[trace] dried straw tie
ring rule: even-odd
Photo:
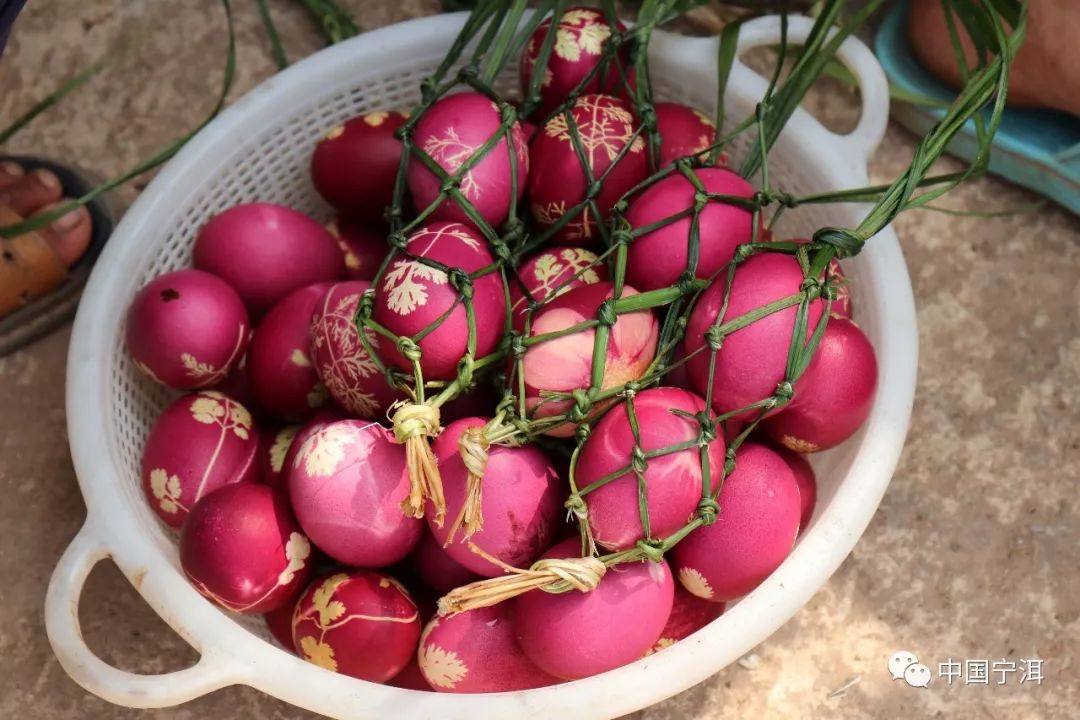
[[[515,568],[497,559],[470,542],[470,550],[503,569],[509,574],[472,583],[453,590],[438,601],[438,612],[441,617],[475,609],[492,606],[532,590],[538,589],[555,594],[576,590],[583,592],[592,591],[598,586],[606,571],[606,565],[596,557],[562,558],[543,559],[536,562],[528,569]]]
[[[427,438],[436,436],[441,430],[439,409],[430,405],[401,403],[393,415],[392,419],[395,438],[405,445],[407,467],[410,479],[410,492],[402,503],[402,509],[409,516],[419,518],[424,516],[426,499],[430,499],[435,509],[435,523],[441,528],[445,517],[445,502],[441,477]]]
[[[466,485],[466,496],[462,507],[454,521],[447,538],[446,544],[452,543],[458,530],[464,527],[463,540],[467,540],[483,527],[482,504],[482,482],[488,460],[488,450],[490,446],[484,426],[467,428],[458,439],[459,453],[468,474]]]

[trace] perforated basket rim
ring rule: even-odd
[[[74,464],[88,509],[87,523],[56,569],[45,608],[50,639],[64,668],[85,688],[116,703],[145,707],[175,704],[230,684],[247,684],[293,704],[336,718],[570,718],[607,718],[632,712],[696,684],[760,643],[797,611],[839,566],[869,522],[888,483],[902,447],[914,395],[917,340],[912,292],[901,250],[892,229],[884,230],[850,266],[863,291],[858,297],[859,315],[879,355],[879,392],[865,428],[845,446],[844,476],[786,562],[762,585],[708,627],[672,647],[614,671],[564,685],[521,692],[480,695],[421,693],[365,682],[327,672],[263,641],[196,593],[175,566],[167,545],[146,538],[153,525],[148,507],[122,486],[133,481],[117,465],[115,404],[109,380],[121,349],[117,341],[127,304],[143,280],[140,271],[164,243],[160,234],[254,131],[287,116],[298,98],[318,91],[321,82],[337,83],[356,67],[392,68],[407,65],[414,53],[447,47],[465,19],[461,14],[425,18],[373,31],[314,55],[261,84],[217,118],[176,156],[140,197],[118,227],[91,277],[75,324],[69,353],[67,387],[68,427]],[[194,668],[165,676],[137,676],[109,668],[86,649],[77,626],[78,593],[90,567],[110,556],[155,611],[204,656]],[[814,163],[824,189],[866,185],[865,157],[801,110],[792,117],[773,154]],[[653,43],[654,71],[715,96],[714,42],[658,33]],[[728,87],[728,104],[747,107],[764,92],[765,80],[736,63]],[[847,225],[858,220],[861,208],[837,205],[831,215]]]

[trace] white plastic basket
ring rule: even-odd
[[[182,576],[174,536],[155,519],[139,486],[139,458],[149,426],[171,396],[138,373],[124,350],[122,327],[126,307],[138,288],[157,274],[189,265],[194,234],[210,216],[237,203],[259,200],[279,202],[323,218],[329,214],[308,180],[308,160],[314,144],[331,128],[360,111],[409,106],[419,99],[419,82],[436,67],[465,20],[461,13],[413,21],[371,32],[318,53],[267,81],[231,107],[190,142],[138,199],[113,235],[88,284],[75,325],[68,363],[67,405],[71,451],[89,516],[54,571],[45,606],[49,639],[63,667],[82,687],[114,703],[144,708],[175,705],[232,684],[246,684],[298,706],[342,720],[519,718],[593,719],[615,717],[655,703],[705,679],[768,637],[806,602],[847,556],[870,520],[891,477],[905,437],[914,392],[917,344],[913,299],[904,261],[893,231],[886,229],[845,267],[855,286],[856,318],[874,344],[880,365],[879,389],[866,427],[841,447],[814,457],[821,492],[815,518],[788,559],[765,583],[706,628],[671,648],[606,674],[549,688],[493,695],[452,695],[414,692],[360,681],[312,666],[271,643],[261,621],[223,612],[197,594]],[[884,133],[888,102],[886,78],[864,44],[849,38],[838,55],[859,79],[864,106],[858,126],[850,135],[833,135],[802,109],[796,112],[770,155],[770,177],[775,186],[799,194],[867,185],[866,161]],[[193,667],[161,676],[138,675],[108,666],[88,649],[79,630],[78,604],[82,586],[94,564],[110,557],[160,616],[202,655]],[[652,45],[652,71],[657,95],[708,109],[715,105],[715,41],[657,33]],[[785,232],[807,234],[820,225],[855,225],[865,209],[852,205],[802,207],[785,217]],[[745,118],[765,91],[766,80],[736,62],[725,97],[729,117]],[[743,48],[779,42],[779,19],[764,18],[745,24],[740,37]],[[811,22],[791,17],[789,35],[795,42],[806,38]]]

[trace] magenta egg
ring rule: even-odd
[[[432,619],[421,634],[418,656],[420,669],[429,685],[438,692],[465,693],[504,692],[536,688],[556,684],[559,680],[544,672],[523,655],[516,639],[510,603],[466,611],[451,616]]]
[[[569,213],[575,213],[553,236],[554,242],[573,245],[595,246],[600,243],[599,223],[605,222],[612,207],[628,191],[647,177],[648,161],[644,137],[635,134],[637,123],[628,103],[607,95],[590,94],[577,98],[571,113],[578,130],[586,159],[594,177],[606,176],[595,200],[600,217],[589,207],[574,209],[587,197],[588,179],[572,139],[573,135],[565,114],[553,116],[537,134],[530,145],[531,168],[529,177],[530,212],[541,229],[551,228]],[[619,157],[628,144],[630,148]]]
[[[492,577],[504,574],[505,570],[472,551],[469,544],[474,544],[486,553],[511,566],[526,567],[551,545],[562,514],[562,485],[556,469],[535,445],[516,447],[493,445],[488,448],[488,460],[482,482],[481,509],[482,527],[467,539],[460,530],[451,541],[450,536],[453,521],[438,525],[430,512],[427,517],[431,533],[457,563],[480,575]],[[468,472],[459,453],[446,453],[437,457],[446,501],[446,516],[451,519],[457,518],[466,501]]]
[[[126,344],[134,362],[144,373],[163,385],[182,390],[206,387],[223,381],[241,361],[249,340],[250,330],[247,312],[239,296],[228,284],[211,274],[196,270],[179,270],[154,278],[136,294],[128,310],[125,330]]]
[[[621,403],[606,414],[591,432],[580,453],[576,470],[576,484],[582,490],[603,479],[606,483],[583,495],[588,507],[588,519],[595,542],[610,550],[627,549],[646,536],[639,507],[638,475],[631,469],[634,449],[637,445],[647,454],[699,439],[701,431],[700,423],[675,412],[695,415],[706,410],[704,401],[693,393],[673,387],[660,387],[639,392],[632,401],[639,432],[636,440],[629,419],[628,403]],[[686,525],[702,500],[703,484],[700,448],[692,447],[646,459],[642,474],[646,487],[650,537],[662,539]],[[725,440],[719,434],[708,445],[711,488],[717,487],[725,456]],[[618,472],[613,481],[605,479]]]
[[[710,148],[716,142],[716,127],[713,120],[699,110],[683,104],[672,102],[657,102],[655,106],[658,131],[661,137],[660,156],[660,166],[666,166],[683,157],[698,156],[704,161]]]
[[[763,423],[763,428],[768,436],[788,448],[800,452],[816,452],[834,447],[850,437],[866,420],[872,407],[877,383],[877,365],[873,346],[856,324],[846,318],[834,317],[829,320],[814,356],[798,384],[794,398],[786,407]]]
[[[657,652],[670,646],[703,628],[722,614],[726,604],[713,602],[695,596],[680,585],[676,585],[671,613],[659,639],[651,650]]]
[[[768,447],[754,443],[746,443],[737,451],[735,470],[725,479],[719,498],[720,512],[714,524],[697,529],[675,546],[670,556],[672,564],[684,588],[698,597],[715,602],[725,602],[749,593],[771,574],[790,553],[798,531],[801,508],[799,489],[794,476],[782,458]]]
[[[830,314],[852,319],[853,308],[851,287],[850,282],[847,278],[840,261],[835,257],[829,260],[826,271],[823,275],[823,279],[827,279],[834,285],[836,296],[830,308]],[[775,237],[770,233],[763,238],[765,242],[779,241],[803,244],[810,242],[808,238],[790,238],[786,239]]]
[[[261,320],[254,333],[249,348],[246,366],[253,392],[261,409],[283,420],[298,421],[308,418],[328,401],[328,395],[311,358],[310,326],[313,311],[330,289],[331,284],[319,283],[295,291],[276,304]]]
[[[466,353],[469,326],[465,307],[446,272],[421,263],[417,258],[424,258],[465,273],[472,273],[492,265],[494,261],[480,236],[467,225],[454,222],[437,222],[420,229],[409,238],[404,253],[393,259],[376,290],[374,319],[397,336],[412,337],[434,323],[438,325],[417,343],[423,354],[420,361],[425,380],[455,378],[458,363]],[[476,358],[485,356],[495,351],[505,329],[506,305],[503,284],[499,272],[492,272],[472,280],[476,335]],[[389,362],[409,373],[413,371],[412,363],[387,342],[380,353]]]
[[[690,217],[684,217],[635,238],[628,248],[626,280],[642,291],[677,285],[680,277],[688,268],[692,221]],[[738,246],[752,241],[752,212],[748,209],[719,201],[709,201],[699,215],[698,260],[694,275],[707,280],[731,261]],[[641,228],[661,222],[694,206],[696,191],[690,181],[676,172],[645,190],[630,203],[626,218],[633,228]],[[708,192],[751,199],[756,190],[735,172],[720,168],[701,168],[693,171]]]
[[[671,571],[665,560],[622,563],[609,569],[595,589],[585,592],[573,590],[559,595],[536,590],[525,593],[514,600],[514,621],[521,650],[543,671],[562,679],[578,679],[598,674],[637,660],[647,653],[660,637],[672,608],[674,589]],[[580,540],[570,539],[560,543],[544,554],[544,558],[567,558],[580,556]]]
[[[475,416],[466,416],[445,424],[443,430],[430,444],[435,458],[440,462],[447,458],[459,453],[459,438],[464,431],[471,428],[484,426],[491,418]]]
[[[217,489],[198,502],[187,516],[180,534],[179,551],[181,566],[187,578],[201,594],[228,610],[244,613],[266,613],[289,604],[305,585],[310,574],[311,545],[298,526],[290,511],[284,494],[268,486],[251,483],[238,483]]]
[[[345,216],[339,216],[328,223],[326,227],[337,242],[343,254],[347,279],[371,281],[375,278],[379,267],[389,250],[385,234],[372,228],[377,224],[370,224]]]
[[[410,557],[410,563],[422,581],[435,591],[444,594],[455,588],[462,586],[479,579],[479,575],[464,567],[450,556],[430,533],[425,533]]]
[[[298,452],[289,473],[289,495],[298,520],[314,544],[333,559],[350,566],[373,568],[387,566],[404,558],[420,540],[424,523],[403,514],[400,503],[408,496],[410,487],[404,446],[396,443],[390,431],[372,421],[342,420],[324,426],[308,438]]]
[[[403,670],[386,683],[394,687],[411,690],[430,692],[432,689],[430,685],[424,677],[419,666],[418,658],[413,657]]]
[[[371,286],[367,281],[349,281],[333,285],[317,304],[311,317],[310,334],[312,359],[318,374],[331,398],[349,413],[366,418],[380,417],[402,395],[390,386],[362,342],[355,321],[362,294]],[[369,329],[365,332],[373,348],[380,349],[383,343],[375,332]]]
[[[501,129],[502,115],[498,105],[485,95],[473,92],[461,92],[441,98],[418,120],[413,133],[413,142],[451,176],[493,137],[500,137],[495,145],[461,177],[459,188],[462,194],[489,225],[496,228],[505,221],[511,208],[523,195],[528,177],[529,157],[527,143],[519,122],[515,121],[510,128],[510,137],[515,153],[516,179],[505,135]],[[422,212],[438,198],[443,182],[415,155],[409,162],[407,180],[417,209]],[[430,219],[467,223],[471,220],[456,200],[447,198],[429,215]]]
[[[299,427],[286,449],[281,471],[277,481],[281,482],[280,489],[287,491],[290,469],[295,462],[296,456],[306,440],[323,427],[335,421],[347,419],[346,414],[336,407],[327,407],[317,412],[315,416]],[[274,483],[267,481],[269,485]]]
[[[262,409],[259,405],[247,373],[247,363],[248,355],[245,354],[231,372],[221,381],[207,387],[206,389],[219,392],[242,404],[252,412],[257,417],[262,413]]]
[[[537,115],[543,117],[551,113],[560,105],[584,82],[581,93],[605,93],[626,98],[628,94],[623,78],[624,73],[633,88],[635,72],[629,61],[628,46],[624,45],[606,67],[594,70],[601,62],[604,45],[612,35],[612,27],[600,9],[579,6],[566,9],[560,17],[556,32],[556,38],[540,86],[540,103]],[[550,17],[543,21],[533,33],[524,49],[520,65],[520,78],[523,95],[528,93],[537,61],[553,21]],[[617,25],[618,32],[624,32],[627,28],[619,21]]]
[[[223,279],[235,289],[253,315],[260,315],[293,291],[314,283],[335,281],[345,278],[344,260],[336,241],[323,226],[305,215],[289,208],[269,203],[251,203],[232,207],[218,214],[205,224],[197,236],[194,247],[194,265]]]
[[[151,429],[143,452],[141,470],[143,489],[151,508],[169,527],[178,528],[196,502],[214,490],[233,483],[256,480],[260,466],[256,457],[259,441],[250,414],[242,405],[222,394],[212,391],[202,391],[178,398],[158,417]]]
[[[793,474],[799,487],[801,504],[799,530],[801,532],[807,527],[812,517],[816,505],[817,493],[817,486],[816,477],[812,467],[804,455],[780,446],[772,448],[784,459]]]
[[[374,682],[386,682],[405,669],[416,655],[421,626],[419,612],[408,591],[393,577],[380,573],[362,570],[335,574],[315,581],[301,597],[294,616],[292,633],[298,655],[327,670]]]
[[[291,653],[295,653],[292,635],[292,620],[295,609],[295,603],[289,602],[281,607],[262,615],[271,634],[284,649]]]
[[[523,370],[530,416],[535,419],[563,414],[572,407],[572,401],[544,398],[542,394],[550,391],[569,392],[590,387],[595,331],[592,327],[559,337],[548,339],[529,347],[523,359]],[[656,319],[650,309],[619,315],[609,333],[602,389],[614,388],[642,377],[655,357],[660,329]],[[534,318],[530,335],[536,336],[563,331],[584,321],[595,319],[604,302],[613,297],[614,285],[609,282],[601,282],[573,289],[549,302]],[[573,434],[575,427],[570,423],[561,423],[549,429],[548,434],[565,437]],[[637,291],[625,285],[621,297],[632,297]]]
[[[572,247],[561,247],[543,251],[526,260],[517,270],[517,277],[521,282],[510,282],[511,311],[514,328],[520,332],[524,331],[527,312],[531,302],[543,302],[554,298],[574,288],[599,282],[608,279],[607,265],[599,260],[596,254],[584,248]]]
[[[767,315],[726,336],[717,354],[712,389],[712,407],[720,414],[736,411],[771,396],[785,377],[787,359],[798,308],[793,306]],[[768,304],[799,292],[804,278],[798,262],[794,257],[777,253],[761,253],[746,260],[736,271],[731,290],[729,304],[721,322],[733,320]],[[726,276],[713,282],[700,296],[689,318],[684,344],[685,353],[689,356],[688,370],[693,387],[704,396],[708,387],[710,352],[705,343],[706,334],[716,321],[724,302]],[[808,337],[821,317],[824,302],[817,300],[810,303],[808,315]],[[738,414],[737,419],[751,420],[759,413],[755,409]]]
[[[313,153],[310,167],[312,179],[317,190],[327,202],[346,215],[371,221],[381,220],[386,207],[392,203],[394,186],[403,148],[402,143],[395,134],[409,116],[399,111],[374,111],[357,116],[334,128],[317,144]]]
[[[259,458],[260,476],[263,482],[282,491],[287,491],[287,481],[288,473],[286,469],[285,461],[292,444],[302,426],[298,425],[267,425],[259,429]]]

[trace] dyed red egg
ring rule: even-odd
[[[202,391],[178,398],[158,417],[151,429],[143,452],[141,473],[144,492],[152,509],[169,527],[178,528],[196,502],[214,490],[233,483],[256,480],[260,466],[256,457],[259,443],[250,414],[242,405],[222,394],[212,391]]]
[[[763,422],[763,428],[769,437],[792,450],[799,452],[816,452],[834,447],[853,435],[866,420],[872,407],[877,383],[877,365],[873,346],[856,324],[846,318],[834,317],[829,320],[814,356],[798,384],[798,388],[792,401],[780,412]]]
[[[281,607],[262,615],[271,634],[284,649],[291,653],[295,653],[292,635],[292,620],[295,608],[295,602],[289,602]]]
[[[560,681],[541,670],[522,654],[516,639],[510,603],[466,611],[452,616],[432,619],[421,634],[418,656],[420,669],[429,685],[438,692],[465,693],[507,692],[548,686]]]
[[[840,261],[835,257],[829,260],[826,271],[823,275],[823,279],[827,279],[834,285],[836,296],[830,308],[830,314],[840,316],[850,320],[853,316],[852,297],[850,282],[847,278]],[[785,239],[773,236],[771,233],[763,239],[767,242],[778,241],[805,244],[811,241],[806,238],[791,238]]]
[[[437,592],[444,594],[455,588],[468,584],[481,577],[463,566],[451,557],[431,533],[425,533],[410,557],[411,565],[424,583]]]
[[[671,613],[659,639],[651,650],[656,652],[671,646],[703,628],[721,615],[725,609],[725,604],[712,602],[695,596],[680,585],[676,585]]]
[[[295,462],[296,456],[306,440],[323,427],[331,423],[349,418],[338,407],[328,407],[317,412],[315,416],[299,427],[286,449],[279,477],[274,481],[282,483],[279,488],[287,491],[289,470]],[[266,481],[273,486],[274,482]]]
[[[405,113],[396,111],[375,111],[354,117],[332,130],[316,145],[311,162],[311,173],[316,189],[327,202],[346,215],[371,221],[381,220],[386,207],[392,203],[394,186],[402,154],[402,143],[395,134],[409,116]]]
[[[659,387],[640,392],[633,398],[633,409],[638,428],[636,439],[629,420],[628,401],[613,408],[597,424],[582,448],[576,470],[576,484],[581,489],[619,472],[612,480],[583,495],[588,507],[588,518],[595,542],[610,550],[625,550],[646,537],[639,506],[638,475],[631,469],[635,445],[647,454],[696,440],[701,436],[701,426],[697,421],[675,413],[697,414],[707,410],[704,401],[692,392],[670,387]],[[691,518],[701,501],[703,489],[703,466],[699,446],[646,458],[642,475],[646,486],[650,538],[665,538],[684,526]],[[707,445],[712,490],[717,487],[725,456],[725,444],[721,434]]]
[[[404,254],[394,258],[376,289],[374,319],[397,336],[412,337],[437,322],[436,327],[417,343],[422,353],[420,362],[425,380],[451,379],[456,376],[458,362],[466,355],[469,325],[466,308],[446,271],[421,263],[418,258],[423,258],[464,273],[472,273],[491,266],[494,261],[480,236],[467,225],[454,222],[437,222],[420,229],[409,238]],[[476,358],[485,356],[496,350],[505,329],[506,305],[501,275],[496,271],[472,279],[476,335]],[[412,374],[413,366],[396,348],[385,342],[381,353],[385,360]]]
[[[541,229],[551,228],[573,211],[573,215],[552,237],[556,243],[592,246],[600,244],[599,223],[606,222],[609,211],[626,192],[645,179],[648,173],[648,162],[644,137],[635,134],[637,123],[628,104],[612,96],[591,94],[577,98],[571,113],[578,130],[586,159],[594,177],[605,176],[596,200],[599,218],[590,206],[576,207],[587,197],[588,179],[572,139],[573,135],[565,113],[552,117],[537,134],[530,145],[531,168],[529,177],[530,212]],[[630,148],[620,157],[628,144]]]
[[[312,359],[318,374],[331,398],[349,413],[366,418],[380,417],[402,395],[390,386],[362,342],[356,324],[356,317],[362,295],[371,285],[365,281],[350,281],[334,285],[316,305],[311,320],[310,331]],[[369,329],[366,334],[373,348],[380,349],[384,343],[375,332]]]
[[[519,267],[516,274],[520,282],[510,282],[510,289],[512,320],[516,330],[523,332],[530,302],[545,302],[574,288],[599,282],[608,279],[607,265],[594,253],[584,248],[562,247],[543,251],[527,260]]]
[[[643,291],[676,285],[688,268],[692,221],[690,217],[684,217],[635,238],[628,247],[626,280]],[[738,246],[752,241],[752,213],[749,209],[717,200],[708,201],[699,216],[698,258],[694,277],[706,279],[712,277],[732,260]],[[696,190],[689,180],[676,172],[646,189],[630,203],[626,218],[633,228],[641,228],[653,225],[695,206]],[[701,168],[693,171],[708,192],[751,199],[756,190],[737,174],[723,168]]]
[[[502,129],[502,114],[498,105],[486,96],[475,92],[461,92],[443,97],[424,113],[414,129],[413,142],[451,176],[493,137],[500,137],[495,145],[462,176],[459,187],[462,194],[489,225],[496,228],[505,221],[511,208],[523,195],[528,177],[529,159],[527,143],[519,122],[513,121],[509,133],[516,157],[512,163],[505,133]],[[417,210],[422,212],[438,199],[443,182],[416,156],[410,158],[407,179]],[[465,210],[453,199],[445,198],[429,217],[433,221],[471,222]]]
[[[556,37],[540,86],[540,102],[537,117],[547,116],[566,100],[584,81],[581,94],[605,93],[621,97],[629,96],[623,80],[624,73],[633,88],[635,72],[629,61],[628,46],[623,46],[608,63],[608,67],[593,71],[601,63],[604,45],[612,35],[612,27],[604,13],[600,9],[579,6],[566,9],[560,17],[556,31]],[[528,93],[539,55],[552,25],[550,16],[540,24],[528,41],[520,65],[520,78],[523,95]],[[624,32],[627,28],[619,21],[617,25],[618,32]]]
[[[179,270],[157,277],[137,292],[128,311],[125,331],[127,348],[136,366],[156,381],[171,388],[183,390],[205,387],[221,382],[238,366],[244,356],[250,334],[248,315],[239,296],[226,282],[211,274],[197,270]]]
[[[542,397],[548,391],[567,392],[590,387],[591,379],[595,329],[587,328],[563,336],[544,340],[528,348],[523,360],[527,407],[533,419],[560,415],[571,408],[572,401]],[[617,387],[642,377],[655,357],[659,333],[658,321],[649,309],[619,315],[609,332],[602,389]],[[609,282],[601,282],[573,289],[550,302],[534,317],[530,335],[534,337],[564,331],[585,321],[596,319],[603,303],[613,297],[614,286]],[[562,423],[548,428],[548,434],[566,437],[574,432],[574,424]],[[638,293],[632,288],[624,285],[622,297],[629,297]]]
[[[253,315],[261,315],[290,293],[313,283],[338,281],[345,276],[344,260],[336,242],[323,226],[301,213],[286,207],[269,203],[251,203],[232,207],[218,214],[205,224],[197,236],[194,246],[194,265],[223,279],[235,289]]]
[[[793,306],[765,316],[726,336],[717,354],[712,389],[712,407],[719,414],[735,411],[771,396],[785,377],[787,359],[798,308]],[[788,296],[798,293],[804,278],[798,262],[791,256],[775,253],[761,253],[746,260],[736,271],[731,290],[729,304],[721,322],[726,322]],[[706,333],[716,321],[724,302],[727,277],[720,277],[701,294],[690,316],[684,344],[690,378],[696,390],[704,396],[708,386],[710,354],[705,342]],[[809,304],[808,335],[812,332],[823,311],[823,301],[817,300]],[[737,419],[750,420],[759,413],[755,409],[740,414]]]
[[[578,679],[598,674],[635,661],[647,653],[659,639],[672,609],[674,586],[671,572],[665,560],[624,563],[609,569],[595,589],[587,592],[573,590],[558,595],[536,590],[525,593],[514,600],[514,621],[520,648],[541,670],[564,679]],[[568,539],[545,553],[544,558],[566,558],[580,556],[580,539]]]
[[[812,517],[816,505],[817,493],[817,486],[816,477],[812,467],[804,455],[780,446],[772,448],[784,459],[795,478],[799,488],[801,505],[799,531],[802,532],[808,525]]]
[[[332,558],[344,564],[357,567],[383,567],[402,560],[419,541],[423,531],[423,523],[402,513],[401,502],[408,495],[410,487],[404,446],[396,443],[390,431],[371,421],[342,420],[324,426],[306,440],[298,452],[289,473],[289,495],[298,520],[314,544]]]
[[[563,513],[562,498],[563,487],[557,472],[541,450],[532,444],[515,447],[493,445],[488,448],[488,460],[482,483],[481,510],[484,525],[467,540],[459,531],[453,541],[449,540],[452,523],[448,522],[439,527],[432,515],[428,514],[429,529],[436,540],[457,563],[480,575],[493,577],[504,574],[505,570],[471,551],[469,543],[507,564],[517,567],[527,566],[550,546]],[[458,516],[466,500],[468,472],[459,453],[452,452],[437,455],[446,501],[446,516],[452,519]]]
[[[374,682],[387,682],[407,667],[416,654],[421,627],[419,612],[407,590],[390,575],[362,570],[337,574],[315,581],[300,599],[293,621],[293,634],[297,653],[310,662],[331,671]]]
[[[672,564],[684,588],[698,597],[715,602],[725,602],[749,593],[771,574],[790,553],[798,531],[801,508],[799,489],[793,474],[782,458],[766,446],[747,442],[736,453],[736,468],[725,480],[719,497],[720,513],[714,524],[697,529],[676,545],[670,556]]]
[[[414,656],[403,670],[386,683],[392,686],[404,689],[428,692],[432,691],[431,686],[424,677],[420,669],[418,659]]]
[[[282,426],[268,425],[259,429],[259,458],[260,476],[263,482],[282,491],[287,491],[287,473],[285,462],[290,447],[302,425],[288,425]]]
[[[283,493],[267,486],[251,483],[238,483],[215,490],[197,503],[186,518],[180,536],[179,550],[181,566],[186,576],[199,592],[226,609],[243,613],[266,613],[287,605],[303,588],[310,574],[311,546],[292,516]]]
[[[661,137],[660,156],[660,166],[666,166],[683,157],[698,156],[705,162],[709,150],[716,141],[716,127],[712,119],[697,109],[676,102],[657,102],[655,106],[658,131]]]
[[[308,418],[327,402],[328,395],[311,358],[310,326],[313,312],[332,286],[324,282],[303,288],[292,293],[275,305],[261,320],[251,340],[246,366],[253,392],[261,409],[283,420],[298,421]]]
[[[337,242],[343,254],[347,279],[370,281],[374,279],[383,260],[390,250],[384,233],[374,230],[371,225],[340,215],[325,226]]]

